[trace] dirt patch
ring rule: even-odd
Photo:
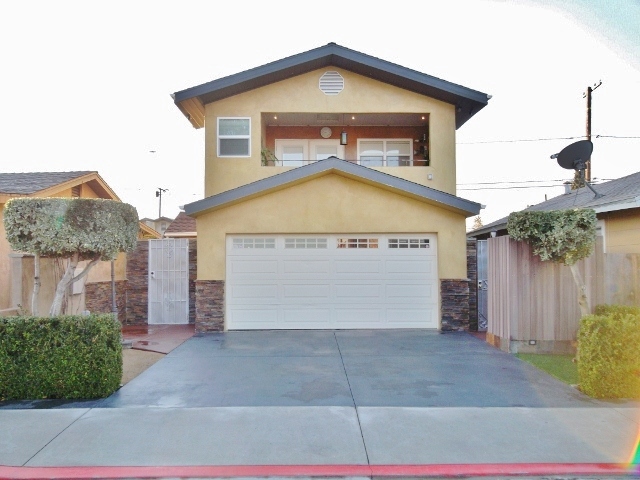
[[[161,359],[165,356],[165,354],[129,348],[125,348],[122,352],[123,356],[123,375],[121,383],[124,385]]]

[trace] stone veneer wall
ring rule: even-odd
[[[225,282],[221,280],[196,280],[195,284],[196,288],[196,306],[195,331],[199,333],[220,331],[224,331],[224,290]]]
[[[466,279],[441,279],[441,315],[442,319],[441,326],[441,331],[463,331],[469,329],[469,281]]]
[[[474,331],[478,331],[478,288],[477,253],[477,240],[474,238],[467,238],[467,274],[469,281],[469,330]]]
[[[146,325],[148,322],[148,257],[149,243],[145,240],[138,240],[136,249],[127,255],[127,292],[126,315],[121,317],[122,323],[132,325]]]
[[[112,313],[112,298],[111,281],[104,281],[106,282],[85,283],[85,308],[92,313]],[[116,292],[116,303],[118,311],[118,319],[122,321],[126,315],[126,296],[127,284],[126,280],[120,280],[115,282]]]

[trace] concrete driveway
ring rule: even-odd
[[[348,330],[344,331],[250,331],[209,334],[192,337],[110,397],[94,406],[105,407],[156,406],[164,407],[312,406],[393,407],[587,407],[601,404],[511,355],[500,351],[467,333],[442,333],[420,330]]]
[[[631,402],[609,403],[595,401],[521,361],[466,333],[440,333],[417,330],[388,331],[281,331],[235,332],[194,336],[108,398],[99,401],[34,404],[0,410],[0,478],[89,478],[299,477],[471,476],[541,474],[621,474],[634,450],[640,425],[639,404]]]

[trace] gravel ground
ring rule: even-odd
[[[124,385],[144,371],[159,360],[163,358],[165,354],[129,348],[125,348],[123,351],[123,373],[122,384]]]

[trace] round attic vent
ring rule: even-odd
[[[321,91],[327,95],[336,95],[340,93],[344,88],[344,79],[338,72],[334,71],[328,71],[323,74],[320,78],[319,83],[319,87]]]

